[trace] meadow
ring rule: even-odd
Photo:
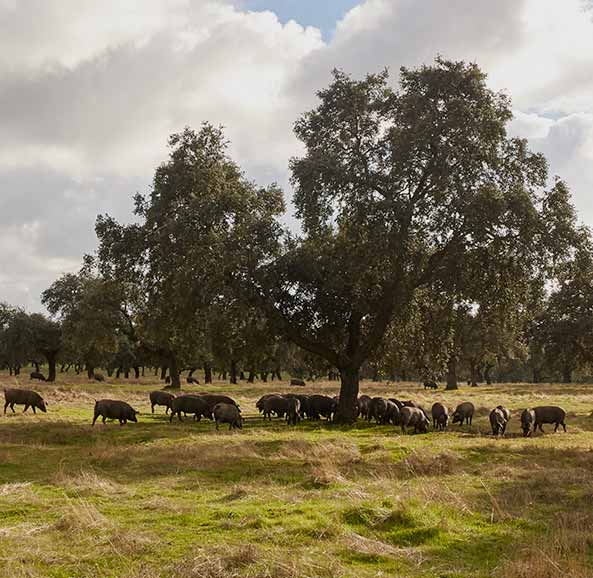
[[[461,401],[471,400],[478,410],[472,426],[449,426],[447,432],[403,436],[398,428],[358,422],[354,427],[339,427],[321,420],[288,427],[283,421],[263,422],[254,405],[263,393],[287,391],[337,393],[338,383],[323,382],[291,389],[286,382],[183,387],[185,390],[227,393],[238,400],[246,418],[243,430],[230,432],[206,420],[169,423],[162,407],[151,415],[147,392],[162,386],[153,378],[110,380],[103,385],[72,374],[59,374],[57,384],[30,383],[27,375],[16,378],[1,373],[1,386],[20,385],[40,391],[48,403],[48,413],[0,414],[0,577],[251,578],[367,577],[456,578],[503,576],[510,578],[593,577],[593,385],[495,384],[451,392],[425,391],[415,383],[362,383],[361,393],[418,400],[427,407],[440,400],[451,408]],[[559,404],[567,410],[568,433],[552,433],[553,428],[544,426],[547,434],[523,439],[518,415],[525,406]],[[107,397],[127,400],[142,413],[137,424],[91,424],[94,400]],[[501,402],[514,412],[505,439],[493,439],[488,422],[488,411]]]

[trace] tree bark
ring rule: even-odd
[[[180,389],[181,387],[180,373],[175,355],[171,355],[169,366],[170,386],[171,388]]]
[[[346,424],[353,424],[356,420],[356,406],[359,390],[360,368],[340,368],[340,374],[341,378],[340,399],[337,410],[334,417],[334,422]]]
[[[162,366],[161,369],[161,375],[160,379],[164,381],[167,375],[167,366]]]
[[[230,383],[233,384],[237,384],[237,362],[233,360],[230,364]]]
[[[94,377],[94,366],[93,366],[87,362],[86,367],[87,375],[88,379],[93,379]]]
[[[262,372],[261,375],[261,380],[265,383],[267,383],[268,373],[269,372]]]
[[[572,383],[572,369],[568,367],[564,367],[563,370],[562,374],[563,378],[563,383],[567,384]]]
[[[491,385],[492,381],[491,377],[490,372],[493,366],[491,365],[486,365],[484,369],[484,377],[487,385]]]
[[[252,369],[251,371],[250,369],[249,374],[247,379],[248,383],[254,383],[255,377],[255,373]]]
[[[140,377],[140,368],[139,366],[135,366],[134,369],[135,375],[135,379],[139,379]]]
[[[458,390],[457,377],[457,359],[454,353],[449,359],[447,363],[446,389],[447,390]]]
[[[471,366],[470,371],[471,371],[470,382],[472,387],[476,387],[478,384],[478,375],[477,366],[475,363],[471,363]]]
[[[46,353],[46,357],[48,364],[48,373],[47,382],[54,382],[56,379],[56,362],[57,354],[53,353]]]
[[[208,363],[204,363],[204,371],[205,377],[204,377],[206,385],[207,384],[211,384],[212,382],[212,368],[210,364]]]
[[[533,368],[532,373],[532,381],[535,385],[541,383],[541,370],[538,368]]]

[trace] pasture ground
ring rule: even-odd
[[[290,428],[283,422],[263,423],[253,406],[261,394],[274,391],[337,392],[337,383],[321,383],[298,389],[277,383],[199,386],[184,389],[229,393],[239,401],[247,421],[242,432],[216,431],[212,421],[169,423],[162,407],[151,416],[147,392],[162,386],[152,378],[91,383],[81,376],[59,374],[57,384],[30,383],[27,375],[17,379],[2,373],[0,384],[36,388],[48,402],[48,414],[0,415],[0,577],[237,578],[357,577],[456,578],[503,576],[507,578],[593,577],[593,386],[501,384],[449,391],[424,392],[418,384],[363,383],[361,393],[418,400],[428,407],[438,399],[451,407],[464,400],[473,401],[478,411],[472,427],[450,427],[447,433],[402,436],[395,427],[361,423],[349,429],[321,422],[306,422]],[[519,411],[526,406],[557,404],[568,410],[568,433],[547,434],[525,439],[519,435]],[[103,397],[125,399],[143,412],[137,424],[90,425],[94,399]],[[507,438],[496,440],[489,433],[487,413],[500,402],[514,411]]]

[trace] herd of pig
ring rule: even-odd
[[[427,433],[431,424],[435,431],[445,431],[451,419],[452,424],[472,424],[475,408],[471,402],[464,402],[458,405],[453,413],[441,402],[434,403],[429,414],[427,410],[413,401],[403,401],[393,398],[372,397],[361,394],[356,403],[356,416],[371,422],[399,425],[404,433],[411,427],[415,433]],[[175,395],[163,390],[157,390],[149,393],[152,414],[157,406],[164,406],[171,422],[175,416],[182,422],[182,416],[192,415],[197,422],[203,417],[213,420],[218,430],[220,424],[229,424],[229,429],[242,428],[243,420],[240,408],[235,400],[225,395],[208,393]],[[302,419],[317,420],[323,417],[332,421],[338,406],[339,398],[322,395],[288,394],[273,393],[262,396],[256,403],[256,407],[265,420],[270,420],[274,417],[285,419],[289,425],[295,425]],[[526,437],[539,430],[543,433],[543,424],[555,424],[555,433],[560,425],[566,432],[566,412],[558,406],[540,406],[526,409],[521,413],[521,427]],[[118,420],[122,426],[129,421],[136,422],[138,411],[124,401],[104,399],[95,402],[92,426],[100,416],[104,424],[107,419]],[[24,413],[30,406],[35,414],[37,409],[45,413],[47,409],[45,400],[35,391],[17,388],[4,389],[5,402],[4,414],[9,406],[14,413],[14,405],[24,405]],[[489,420],[494,437],[504,435],[512,413],[508,409],[500,405],[490,411]]]
[[[413,427],[415,433],[427,433],[431,424],[435,431],[445,431],[451,418],[452,424],[472,424],[475,408],[472,402],[464,402],[458,405],[453,413],[440,401],[433,404],[430,413],[420,405],[412,401],[403,401],[393,398],[372,397],[361,394],[356,403],[356,416],[371,422],[373,420],[380,424],[401,425],[402,433],[406,433],[408,427]],[[303,395],[288,393],[290,394],[266,394],[259,399],[256,406],[265,419],[272,419],[272,415],[285,419],[290,424],[295,424],[302,418],[319,419],[321,415],[330,421],[337,410],[339,398],[320,395]],[[543,424],[555,424],[555,432],[561,425],[566,432],[565,418],[567,413],[561,408],[556,406],[541,406],[525,409],[521,415],[521,426],[525,437],[539,430],[543,433]],[[498,436],[504,435],[512,413],[506,408],[500,405],[491,410],[489,419],[493,435]]]

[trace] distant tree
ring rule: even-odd
[[[279,228],[274,218],[283,211],[282,193],[274,186],[266,189],[258,188],[246,179],[227,153],[227,143],[221,130],[205,123],[199,132],[188,129],[169,138],[170,158],[156,170],[151,193],[146,198],[137,194],[135,211],[140,223],[124,226],[107,216],[98,217],[96,231],[99,239],[98,266],[104,278],[113,280],[122,286],[142,345],[167,360],[172,387],[180,387],[180,370],[196,359],[213,357],[207,347],[212,342],[206,330],[213,325],[211,311],[221,311],[230,317],[237,295],[230,292],[230,280],[235,271],[266,260],[275,247]],[[235,325],[240,326],[241,319],[235,319]]]
[[[50,319],[41,314],[37,313],[29,315],[30,331],[33,349],[35,352],[35,357],[41,356],[46,359],[48,366],[48,370],[47,381],[52,382],[56,381],[56,366],[59,355],[63,345],[62,329],[60,323]]]
[[[302,236],[287,236],[280,258],[261,264],[253,278],[254,293],[282,332],[296,343],[339,369],[342,381],[337,421],[351,422],[355,415],[355,403],[359,388],[360,368],[377,350],[394,319],[404,318],[418,290],[437,285],[457,303],[474,302],[478,287],[483,287],[509,268],[515,277],[504,283],[510,294],[515,286],[521,288],[553,251],[562,250],[562,240],[556,233],[564,229],[570,201],[544,189],[547,178],[546,159],[529,151],[525,140],[509,138],[505,129],[512,116],[509,99],[486,88],[485,76],[476,65],[437,59],[434,65],[401,70],[399,92],[389,87],[387,72],[356,81],[338,70],[331,85],[319,93],[320,105],[297,121],[294,130],[306,149],[303,157],[291,160],[296,215],[302,222]]]
[[[65,274],[42,293],[42,302],[53,316],[57,317],[61,323],[64,341],[67,347],[85,366],[89,379],[93,377],[95,368],[106,365],[116,352],[118,343],[118,334],[124,322],[121,307],[121,296],[118,288],[114,283],[100,279],[83,270],[79,275]]]
[[[587,231],[583,230],[580,245],[573,258],[566,261],[560,266],[556,283],[541,314],[537,317],[532,330],[532,356],[540,359],[540,363],[550,371],[559,374],[565,383],[571,383],[574,372],[580,368],[590,368],[593,364],[593,243]]]

